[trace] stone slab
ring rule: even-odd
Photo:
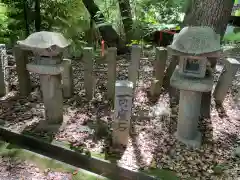
[[[175,88],[182,90],[195,91],[204,92],[208,92],[212,90],[213,85],[214,81],[213,82],[214,77],[210,75],[210,76],[203,78],[192,78],[184,76],[179,73],[179,67],[176,67],[170,80],[170,84]]]
[[[237,66],[239,69],[240,67],[240,62],[235,58],[225,58],[223,61],[223,62],[226,66],[230,65]]]
[[[29,71],[26,68],[26,64],[29,63],[28,56],[29,56],[29,52],[28,51],[24,51],[21,49],[16,45],[13,49],[13,53],[15,58],[16,64],[16,69],[19,83],[19,87],[20,95],[23,96],[28,96],[30,94],[31,90],[31,83]]]
[[[63,93],[64,98],[68,98],[72,97],[73,91],[73,78],[72,67],[71,60],[69,59],[63,59],[62,65],[63,65],[62,77]]]
[[[43,75],[56,75],[61,74],[64,70],[63,66],[62,64],[54,65],[38,65],[34,63],[29,63],[25,66],[27,66],[27,70],[31,72],[37,73]]]
[[[240,68],[240,64],[239,61],[234,58],[227,58],[223,61],[225,65],[225,66],[223,71],[220,76],[218,82],[216,86],[213,94],[217,103],[222,103],[225,98],[227,93],[229,89],[232,84],[232,82],[236,73],[237,73],[238,68]]]

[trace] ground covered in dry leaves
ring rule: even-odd
[[[99,180],[103,178],[98,175],[93,174],[77,168],[46,157],[29,151],[18,147],[0,140],[0,179],[3,180]]]
[[[122,166],[132,169],[148,170],[148,167],[172,170],[181,179],[210,179],[237,180],[240,176],[240,160],[234,157],[233,153],[236,146],[240,145],[240,72],[237,73],[232,86],[221,108],[216,107],[215,102],[212,102],[211,111],[211,119],[202,119],[199,126],[203,135],[203,143],[200,149],[191,149],[178,142],[173,135],[176,130],[178,107],[178,102],[170,103],[170,98],[167,91],[163,91],[157,102],[151,102],[148,97],[148,92],[153,71],[153,67],[152,62],[154,58],[154,51],[146,51],[143,57],[148,57],[141,60],[140,71],[140,76],[134,96],[133,119],[133,131],[127,147],[123,155],[118,163]],[[95,71],[97,83],[95,97],[91,102],[86,101],[83,83],[83,63],[80,61],[73,61],[74,85],[75,91],[73,97],[64,101],[64,122],[57,133],[50,138],[47,135],[45,138],[78,144],[92,151],[100,153],[104,152],[104,138],[106,133],[98,131],[98,137],[96,137],[96,126],[100,125],[104,127],[109,127],[112,120],[112,113],[110,105],[105,99],[107,75],[107,68],[106,64],[95,63]],[[44,119],[44,106],[42,102],[37,75],[33,74],[31,75],[34,86],[33,91],[28,98],[19,98],[15,96],[17,89],[17,79],[15,71],[11,69],[11,84],[13,91],[7,96],[2,99],[0,105],[0,117],[2,124],[7,127],[22,132],[32,130],[36,123]],[[117,68],[117,79],[127,79],[127,69],[129,62],[126,57],[118,57]],[[221,63],[217,64],[216,81],[222,68]],[[3,159],[0,161],[8,161]],[[43,132],[41,135],[45,136]]]
[[[12,159],[11,157],[7,157],[3,158],[0,157],[0,174],[1,180],[71,180],[71,174],[59,172],[49,171],[43,171],[37,167],[34,163],[30,163],[26,161],[16,160],[12,161]]]

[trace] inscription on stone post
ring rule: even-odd
[[[113,142],[114,146],[127,145],[130,128],[131,112],[132,107],[133,89],[133,83],[129,81],[117,81],[115,87],[115,104],[114,108],[115,108],[114,114],[113,135]]]

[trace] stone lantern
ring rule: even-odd
[[[214,30],[209,27],[184,27],[178,34],[174,36],[173,43],[168,46],[168,54],[180,57],[179,58],[179,66],[177,66],[170,80],[170,85],[180,90],[180,97],[178,119],[177,131],[175,134],[178,140],[189,146],[194,147],[199,147],[201,144],[201,134],[198,130],[198,124],[200,113],[202,93],[211,91],[213,86],[213,77],[210,66],[210,60],[215,58],[215,59],[221,55],[220,40],[220,36],[215,33]]]
[[[53,32],[42,31],[31,34],[26,40],[18,41],[19,46],[23,49],[32,51],[35,57],[33,62],[27,64],[27,69],[28,71],[36,73],[40,75],[40,83],[41,89],[43,96],[43,100],[45,108],[45,113],[46,121],[48,125],[52,125],[61,123],[63,119],[63,98],[61,80],[61,73],[63,72],[62,57],[63,52],[71,43],[65,39],[62,34]]]

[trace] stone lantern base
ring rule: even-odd
[[[213,84],[213,76],[209,76],[204,78],[191,78],[184,76],[179,73],[179,68],[177,67],[174,72],[171,78],[170,83],[174,88],[180,89],[180,96],[179,109],[178,120],[177,131],[175,134],[177,139],[188,146],[194,147],[199,147],[201,144],[201,134],[198,130],[198,123],[200,114],[201,102],[202,92],[208,92],[212,90]]]

